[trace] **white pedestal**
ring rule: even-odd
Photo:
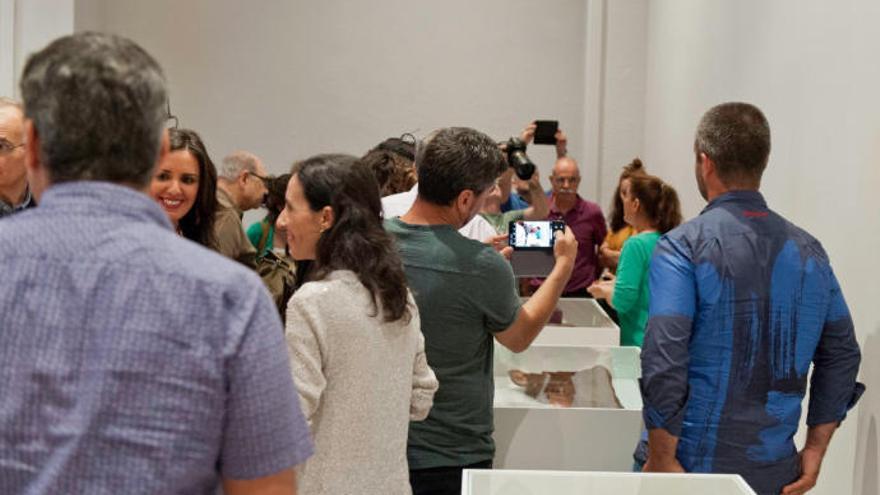
[[[707,495],[756,495],[739,475],[614,473],[590,472],[534,471],[496,470],[464,470],[462,482],[462,495],[585,495]]]

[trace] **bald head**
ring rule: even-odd
[[[255,155],[246,151],[236,151],[226,156],[222,161],[218,176],[219,187],[226,191],[242,211],[257,208],[262,204],[264,195],[267,191],[265,183],[267,172],[260,159]]]
[[[553,191],[554,194],[558,196],[576,195],[580,179],[580,172],[576,161],[569,157],[562,157],[557,160],[553,168],[552,174],[550,178]]]
[[[20,104],[8,98],[0,97],[0,196],[5,202],[13,204],[18,200],[18,196],[23,193],[26,185],[25,151],[23,145],[23,112]]]

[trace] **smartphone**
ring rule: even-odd
[[[552,251],[554,244],[554,235],[556,231],[564,231],[565,227],[565,223],[560,220],[548,221],[550,220],[538,221],[517,220],[509,223],[509,245],[515,250],[543,250]]]
[[[534,138],[534,144],[556,145],[557,141],[555,136],[558,129],[558,121],[552,120],[535,120],[536,128]]]

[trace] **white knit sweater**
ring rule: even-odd
[[[295,380],[305,415],[311,427],[315,445],[315,455],[298,469],[299,493],[304,495],[325,494],[343,495],[348,494],[410,494],[406,449],[409,420],[423,420],[429,412],[438,383],[426,360],[417,308],[410,294],[411,320],[385,323],[381,311],[375,316],[370,294],[352,271],[335,271],[322,281],[306,283],[288,302],[286,336]]]

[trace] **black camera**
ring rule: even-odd
[[[516,174],[522,181],[528,181],[534,173],[536,168],[535,165],[526,154],[526,144],[522,139],[515,137],[511,137],[507,142],[503,144],[509,166],[514,168]]]

